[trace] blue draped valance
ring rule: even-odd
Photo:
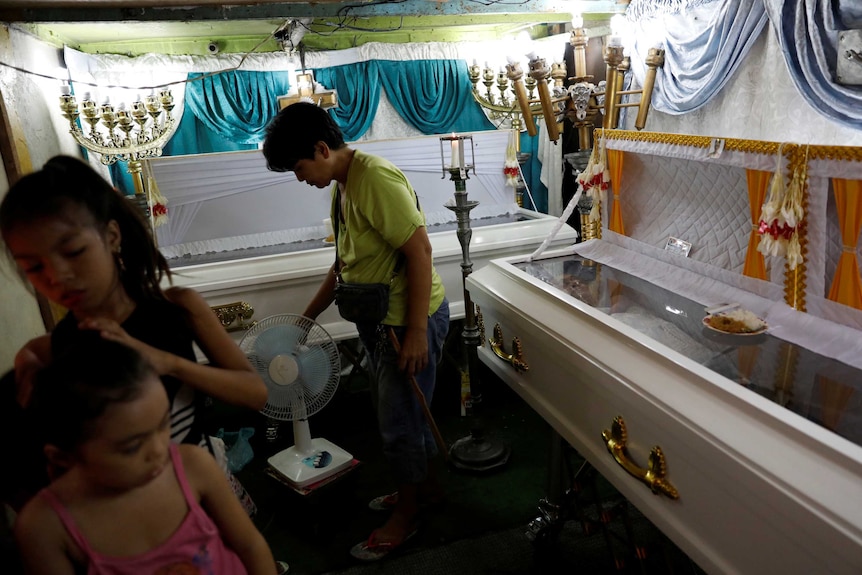
[[[820,113],[845,125],[862,130],[862,86],[846,86],[836,83],[837,48],[839,31],[862,25],[862,3],[858,0],[765,0],[772,26],[777,36],[794,85],[805,100]]]
[[[667,0],[633,0],[627,13],[635,29],[632,68],[642,86],[645,67],[644,61],[650,48],[659,46],[665,49],[665,64],[658,71],[652,102],[653,109],[670,114],[683,114],[694,111],[708,103],[718,93],[734,74],[749,52],[768,22],[763,0],[701,0],[684,4]],[[655,36],[656,29],[664,31],[664,36]]]
[[[653,109],[670,114],[684,114],[698,109],[710,101],[733,75],[769,22],[776,35],[791,78],[799,94],[820,114],[851,128],[862,129],[862,87],[836,84],[837,44],[839,31],[862,27],[862,3],[858,0],[688,0],[632,0],[626,15],[634,29],[635,42],[632,52],[632,69],[643,84],[644,60],[649,49],[658,44],[665,49],[665,65],[659,71],[652,101]],[[656,29],[665,30],[663,37],[655,36]]]

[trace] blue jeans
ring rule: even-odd
[[[391,467],[397,484],[420,483],[427,477],[427,461],[434,457],[438,451],[432,431],[410,381],[398,367],[398,357],[388,338],[388,325],[362,324],[357,326],[361,340],[367,351],[371,376],[371,398],[377,414],[379,430],[382,438],[384,454]],[[429,317],[427,331],[429,355],[427,367],[414,376],[429,406],[432,400],[436,377],[436,369],[449,327],[449,303],[445,297],[437,311]],[[397,339],[402,342],[406,328],[393,326]]]

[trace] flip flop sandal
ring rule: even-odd
[[[353,557],[360,560],[369,562],[378,561],[384,558],[401,547],[417,533],[418,529],[414,529],[405,536],[401,542],[391,542],[387,541],[381,542],[376,541],[378,530],[374,530],[366,541],[358,543],[351,548],[350,553]]]
[[[392,493],[374,498],[368,504],[369,509],[376,511],[393,511],[398,502],[398,491]],[[446,499],[444,495],[440,494],[428,500],[419,503],[420,510],[431,510],[439,508],[445,505]]]
[[[398,491],[392,493],[374,498],[368,503],[368,507],[372,510],[377,511],[390,511],[394,509],[398,501]]]

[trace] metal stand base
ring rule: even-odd
[[[494,470],[503,467],[508,461],[512,449],[506,444],[487,437],[481,429],[477,428],[472,430],[470,435],[455,441],[449,449],[450,461],[454,467],[465,471],[482,472]]]

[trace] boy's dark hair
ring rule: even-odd
[[[283,108],[267,126],[263,147],[263,153],[267,161],[269,170],[279,172],[292,171],[299,160],[314,158],[316,144],[322,140],[330,149],[337,150],[345,145],[343,134],[332,116],[324,109],[314,104],[306,102],[299,102]]]
[[[27,410],[29,418],[37,424],[43,445],[51,444],[65,451],[71,451],[88,437],[89,427],[111,404],[131,401],[139,397],[146,377],[158,377],[150,363],[137,351],[125,345],[102,338],[98,332],[83,331],[74,345],[37,373]]]
[[[136,207],[86,163],[70,156],[54,156],[40,170],[25,176],[12,186],[0,205],[0,229],[4,238],[16,226],[27,225],[42,217],[62,216],[71,205],[81,206],[91,214],[96,228],[103,234],[110,220],[116,220],[121,232],[121,253],[125,269],[119,276],[125,290],[134,301],[150,298],[164,299],[160,283],[163,277],[171,277],[168,264],[156,246],[149,227]]]

